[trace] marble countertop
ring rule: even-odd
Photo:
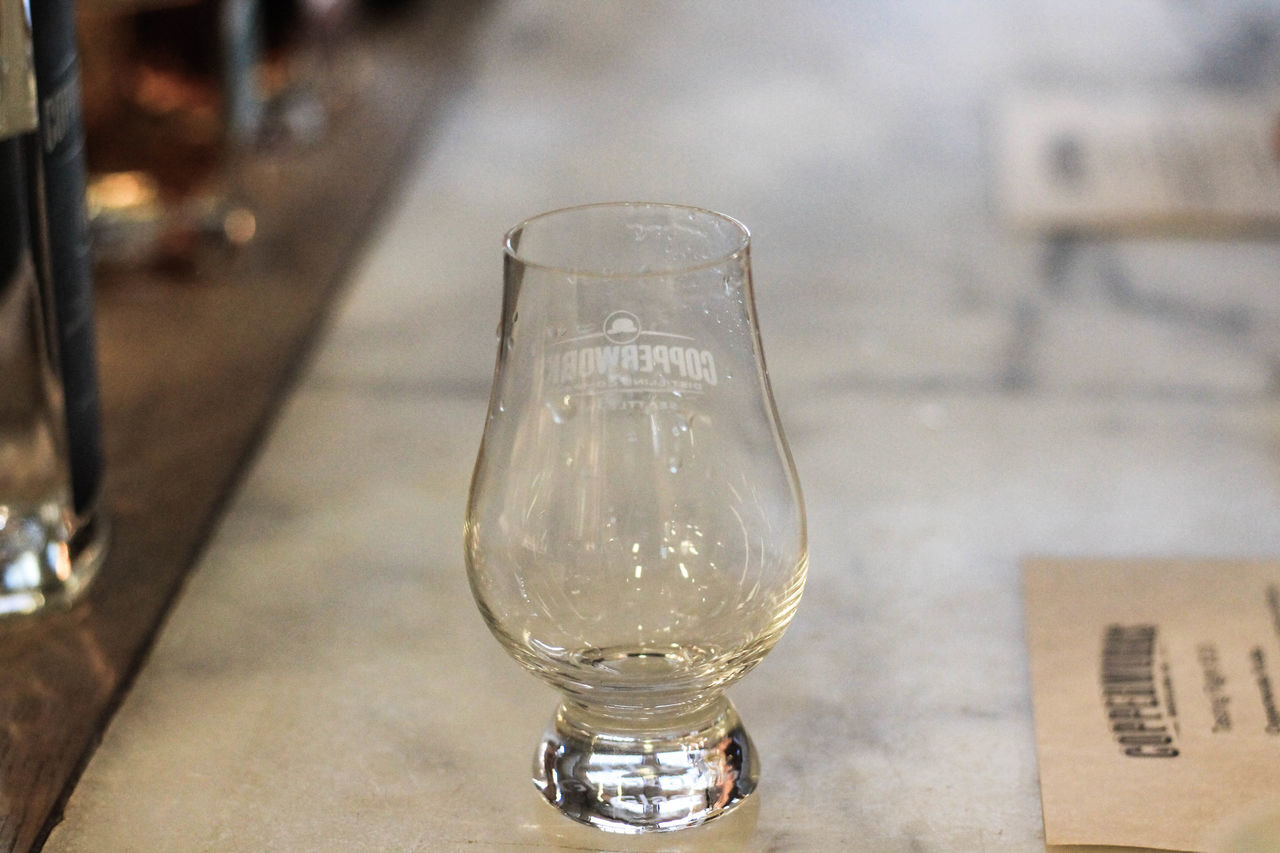
[[[466,84],[431,129],[327,332],[54,829],[45,850],[485,850],[1024,851],[1044,848],[1018,570],[1026,555],[1272,556],[1280,553],[1280,288],[1280,247],[1268,240],[1037,238],[1004,230],[992,192],[992,94],[1024,84],[1149,90],[1225,80],[1233,85],[1230,19],[1210,30],[1169,3],[578,3],[496,2],[479,28]],[[531,213],[575,203],[628,198],[686,202],[725,211],[751,226],[758,306],[774,390],[807,498],[811,551],[809,585],[793,626],[763,664],[730,691],[763,757],[762,786],[747,807],[703,829],[634,841],[577,827],[543,805],[527,779],[532,750],[554,706],[554,695],[507,657],[485,628],[467,589],[460,535],[469,477],[485,414],[501,294],[501,233]]]

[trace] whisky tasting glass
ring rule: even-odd
[[[798,607],[807,568],[805,518],[800,490],[769,387],[752,296],[748,231],[734,219],[705,210],[675,205],[620,203],[570,208],[533,217],[507,234],[499,352],[486,426],[472,482],[464,536],[470,584],[488,626],[512,657],[564,694],[534,760],[534,782],[548,802],[580,822],[627,834],[694,826],[725,813],[755,789],[760,768],[754,748],[724,690],[758,663],[779,638]]]

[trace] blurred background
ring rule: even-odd
[[[806,339],[804,348],[778,347],[773,364],[818,389],[962,388],[985,392],[1265,398],[1275,385],[1276,300],[1270,280],[1275,258],[1280,6],[1258,0],[1088,3],[1063,10],[1053,3],[829,3],[782,8],[552,3],[471,3],[465,27],[430,0],[83,0],[80,5],[84,97],[96,245],[105,287],[160,272],[175,279],[222,275],[237,249],[249,249],[261,264],[238,268],[241,286],[278,272],[269,264],[295,223],[269,221],[292,185],[321,170],[329,183],[353,182],[370,165],[356,152],[321,163],[317,150],[340,145],[358,102],[381,97],[419,118],[405,147],[420,153],[380,185],[378,212],[427,207],[398,270],[417,294],[458,315],[422,344],[442,348],[434,363],[461,378],[491,343],[469,332],[497,297],[473,289],[483,273],[466,265],[511,224],[542,209],[604,198],[658,198],[701,204],[738,215],[755,230],[764,314],[777,333]],[[449,30],[444,40],[404,59],[375,42],[390,30]],[[409,66],[396,90],[374,91],[379,60]],[[444,90],[426,116],[421,88]]]
[[[412,128],[421,157],[381,184],[379,214],[397,204],[430,206],[432,217],[406,245],[403,271],[417,290],[459,312],[457,322],[428,337],[456,378],[490,343],[465,332],[494,302],[470,289],[481,271],[459,266],[519,218],[563,204],[614,198],[667,198],[725,210],[748,222],[756,233],[765,315],[778,332],[805,337],[808,347],[774,354],[775,366],[824,388],[958,387],[995,392],[1226,396],[1268,395],[1275,382],[1276,299],[1269,281],[1275,258],[1276,87],[1280,74],[1280,6],[1259,0],[1098,3],[1064,9],[1050,3],[832,3],[781,8],[597,4],[470,4],[468,21],[438,43],[402,60],[371,41],[370,33],[431,27],[460,17],[426,0],[85,0],[80,4],[85,108],[97,253],[109,288],[118,268],[196,280],[233,262],[223,248],[254,250],[267,266],[294,222],[269,222],[293,184],[323,170],[331,182],[354,181],[367,166],[358,153],[317,162],[362,99],[385,98],[420,116],[423,86],[439,86],[443,101]],[[405,61],[404,91],[371,91],[382,50],[388,63]],[[443,64],[447,81],[414,79],[415,60],[427,78]],[[241,267],[244,286],[264,269]],[[427,254],[440,274],[422,275]]]

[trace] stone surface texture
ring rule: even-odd
[[[1045,237],[1006,231],[992,194],[991,117],[1002,91],[1038,86],[1100,91],[1260,85],[1239,57],[1246,3],[1100,2],[651,2],[512,0],[493,4],[479,32],[472,78],[436,122],[333,322],[49,840],[47,851],[185,850],[502,851],[548,850],[1017,851],[1044,849],[1018,571],[1025,555],[1271,556],[1280,553],[1280,248],[1271,240]],[[555,697],[505,655],[484,627],[466,585],[460,534],[470,471],[485,416],[501,293],[501,234],[523,217],[568,204],[619,199],[678,201],[725,211],[751,226],[758,307],[774,390],[806,494],[812,547],[808,590],[792,628],[762,665],[730,691],[763,756],[760,795],[732,817],[692,832],[635,841],[577,828],[540,803],[527,778],[532,751]]]

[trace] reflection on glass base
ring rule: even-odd
[[[47,512],[17,513],[12,506],[0,507],[0,610],[0,618],[37,613],[46,609],[68,607],[79,598],[101,565],[107,547],[108,525],[100,518],[92,516],[67,537],[63,523],[46,523]]]
[[[699,825],[727,813],[755,790],[759,771],[754,748],[732,704],[722,696],[692,716],[657,727],[651,718],[632,722],[592,711],[574,702],[560,704],[535,759],[533,781],[547,801],[572,819],[613,832],[633,834],[681,829]]]

